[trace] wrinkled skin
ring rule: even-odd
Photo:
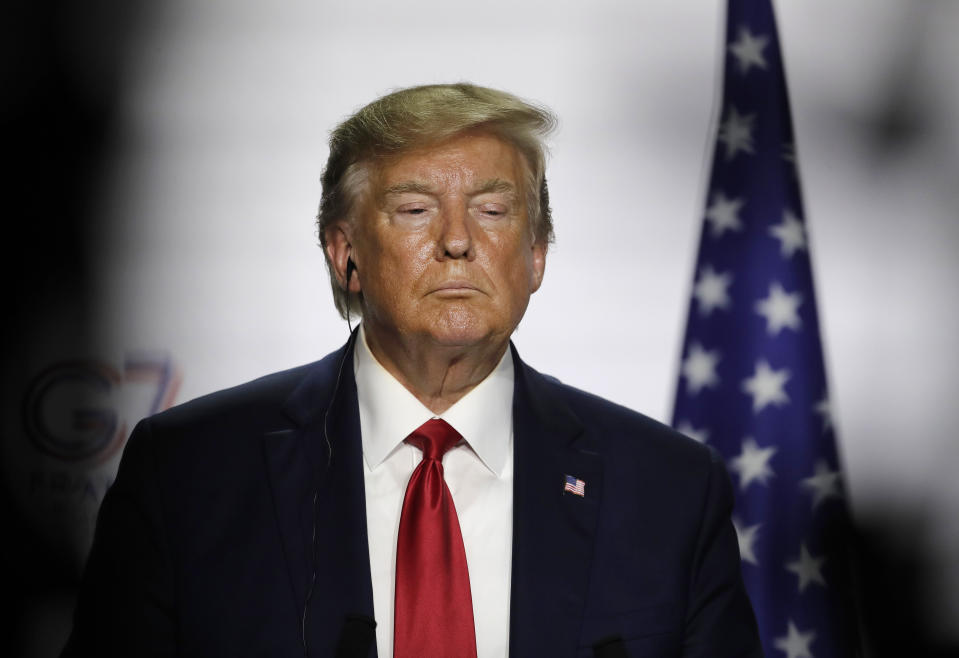
[[[328,252],[341,281],[345,281],[347,257],[353,259],[357,272],[349,279],[350,292],[362,292],[363,322],[370,348],[380,362],[435,413],[441,413],[487,375],[505,351],[510,336],[524,314],[531,294],[539,288],[544,273],[546,245],[534,240],[524,200],[525,161],[513,146],[487,133],[466,133],[434,146],[402,154],[374,169],[353,221],[337,224],[327,231]]]

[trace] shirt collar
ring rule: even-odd
[[[511,445],[512,433],[512,404],[514,384],[514,364],[508,349],[490,374],[444,413],[438,416],[425,406],[379,363],[368,347],[362,322],[354,354],[354,372],[357,388],[363,451],[368,468],[376,468],[395,450],[412,431],[431,418],[441,417],[460,433],[473,451],[490,471],[498,477],[502,472]]]

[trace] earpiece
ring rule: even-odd
[[[354,271],[356,271],[356,267],[355,263],[351,257],[348,257],[346,266],[345,285],[347,296],[349,300],[349,285]],[[346,311],[348,328],[352,335],[352,327],[350,317],[350,305],[348,300]]]
[[[345,275],[347,289],[348,289],[351,278],[354,271],[356,271],[356,267],[355,263],[351,257],[348,257],[347,261],[346,270],[346,277]]]

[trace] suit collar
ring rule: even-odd
[[[510,655],[568,655],[577,646],[584,611],[602,488],[602,464],[598,443],[557,394],[558,388],[521,361],[513,347],[516,375],[514,403],[514,514],[510,628]],[[564,491],[566,474],[585,482],[585,496],[581,497]]]
[[[345,344],[339,349],[333,352],[314,364],[302,381],[284,402],[283,407],[284,412],[293,423],[299,426],[309,426],[321,421],[328,410],[332,413],[336,410],[334,402],[342,401],[342,397],[334,401],[334,394],[342,396],[345,390],[343,377],[353,381],[352,367],[353,353],[358,330],[354,330]]]

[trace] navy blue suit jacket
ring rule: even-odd
[[[373,615],[359,422],[351,343],[321,361],[188,402],[139,423],[128,443],[115,482],[103,502],[65,656],[302,656],[304,635],[311,655],[332,657],[347,615]],[[754,618],[740,578],[737,540],[729,518],[732,496],[724,466],[714,452],[646,417],[538,374],[514,353],[514,518],[510,623],[511,656],[761,656]],[[567,473],[585,482],[585,497],[563,492]]]

